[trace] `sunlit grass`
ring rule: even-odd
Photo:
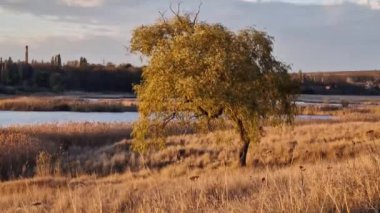
[[[64,111],[87,112],[120,112],[135,111],[137,110],[136,105],[133,101],[119,99],[97,100],[93,101],[79,98],[69,98],[67,97],[63,98],[51,97],[47,96],[45,97],[28,97],[6,98],[0,99],[0,110],[17,111]]]
[[[294,127],[271,128],[265,127],[265,134],[260,143],[252,145],[248,158],[248,167],[244,169],[237,167],[238,137],[232,129],[220,130],[208,133],[194,133],[180,136],[174,131],[172,136],[167,139],[167,147],[161,150],[151,150],[143,156],[131,150],[130,132],[131,128],[129,124],[70,124],[9,127],[1,130],[0,149],[1,162],[12,162],[15,166],[7,168],[15,174],[8,177],[14,180],[0,183],[0,208],[4,212],[101,212],[294,212],[354,212],[373,211],[380,208],[380,120],[356,119],[362,116],[376,116],[377,108],[371,108],[364,111],[347,109],[335,112],[341,118],[335,121],[313,122],[297,122]],[[36,172],[36,168],[29,168],[28,172],[20,176],[14,175],[19,171],[25,171],[25,160],[32,161],[38,160],[36,165],[40,172]],[[35,176],[29,179],[22,178]],[[49,153],[52,157],[43,153]]]

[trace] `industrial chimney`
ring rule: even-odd
[[[28,44],[25,48],[25,63],[28,64],[29,63],[28,58],[29,58],[28,55],[29,57],[28,48]]]

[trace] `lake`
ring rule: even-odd
[[[299,120],[331,120],[335,119],[335,117],[331,115],[299,115],[295,117]]]
[[[19,125],[47,124],[52,123],[87,122],[102,122],[106,123],[119,122],[135,122],[138,118],[138,112],[110,113],[97,113],[65,112],[29,112],[7,111],[0,111],[0,126],[3,127]],[[330,120],[335,118],[332,116],[322,115],[300,115],[296,117],[300,120]]]
[[[301,105],[319,104],[336,105],[341,105],[342,100],[343,101],[347,101],[351,104],[359,104],[368,102],[380,104],[380,96],[370,96],[350,95],[308,95],[304,94],[299,96],[297,102]]]
[[[5,127],[3,126],[23,125],[38,124],[57,123],[80,122],[132,122],[138,120],[138,113],[134,112],[114,113],[92,113],[70,112],[29,112],[7,111],[0,111],[0,126]]]

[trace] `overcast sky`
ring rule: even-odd
[[[294,70],[314,71],[380,69],[380,0],[285,0],[281,1],[259,0],[203,0],[200,19],[214,23],[221,23],[234,30],[251,26],[267,31],[271,35],[275,37],[275,55],[284,62],[291,64]],[[140,64],[138,57],[128,54],[123,46],[128,45],[132,29],[143,24],[153,23],[159,16],[158,11],[166,11],[171,0],[0,0],[0,56],[5,57],[11,56],[14,60],[23,59],[25,44],[30,45],[30,58],[41,60],[49,60],[52,55],[60,53],[64,61],[71,60],[84,56],[92,63],[100,63],[111,61],[115,63],[127,63]],[[183,11],[195,11],[200,1],[196,0],[184,0]]]

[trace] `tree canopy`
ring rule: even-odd
[[[219,24],[212,24],[201,22],[189,15],[176,14],[170,19],[163,18],[151,25],[138,27],[134,30],[131,42],[131,50],[147,57],[148,65],[143,69],[143,82],[135,87],[139,104],[139,121],[135,124],[133,133],[136,149],[143,150],[152,145],[163,146],[167,133],[167,125],[171,120],[183,124],[202,124],[206,125],[213,120],[232,123],[241,137],[242,145],[239,157],[241,166],[245,166],[248,148],[251,142],[257,142],[260,138],[260,131],[263,124],[278,124],[292,121],[294,113],[294,99],[297,86],[291,79],[288,73],[289,67],[275,58],[272,54],[273,50],[273,38],[266,33],[252,28],[244,29],[238,32],[234,32]]]

